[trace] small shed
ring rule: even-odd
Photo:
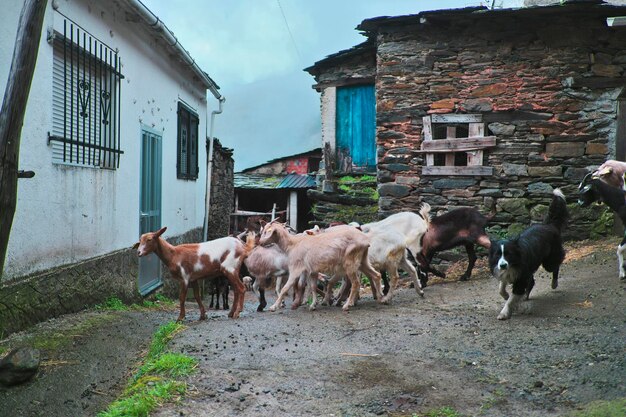
[[[264,216],[268,218],[281,218],[289,223],[295,230],[305,230],[312,219],[311,208],[312,203],[307,196],[306,190],[318,187],[315,177],[321,158],[321,148],[310,151],[272,160],[264,164],[246,169],[234,175],[235,199],[235,209],[231,216],[231,232],[243,231],[248,217],[255,216]]]

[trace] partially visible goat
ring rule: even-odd
[[[381,300],[380,285],[380,274],[373,269],[368,259],[369,238],[354,227],[337,228],[338,230],[312,235],[303,234],[297,235],[290,235],[284,225],[276,222],[265,225],[259,243],[262,245],[274,243],[288,255],[289,279],[282,289],[276,302],[270,307],[270,311],[275,311],[280,305],[290,288],[302,277],[308,279],[310,288],[316,288],[318,273],[333,275],[346,276],[352,283],[350,295],[343,307],[344,312],[354,305],[359,287],[359,270],[367,275],[370,279],[374,293],[379,301]],[[313,297],[310,309],[315,309],[317,297]]]
[[[601,179],[608,184],[612,186],[620,188],[624,188],[624,176],[626,173],[626,162],[619,161],[615,160],[608,160],[599,167],[592,173],[592,177],[597,177]]]
[[[490,238],[486,233],[484,227],[491,220],[492,216],[488,217],[484,216],[476,208],[458,208],[442,215],[432,218],[427,231],[423,236],[421,253],[415,258],[419,265],[420,280],[425,287],[428,280],[428,271],[445,278],[445,275],[431,266],[432,259],[435,254],[461,245],[465,247],[468,258],[468,267],[459,280],[464,281],[470,279],[477,257],[475,251],[475,245],[480,245],[489,250],[491,243]]]
[[[151,253],[155,253],[169,270],[173,278],[179,282],[180,292],[179,291],[180,312],[177,321],[182,321],[185,317],[185,303],[188,287],[193,289],[194,296],[200,308],[200,320],[206,319],[206,312],[200,296],[198,281],[205,278],[213,279],[221,275],[225,276],[233,289],[234,297],[233,304],[228,316],[232,318],[237,318],[243,308],[245,287],[239,277],[240,268],[249,249],[240,240],[234,237],[225,237],[206,242],[194,244],[182,244],[175,247],[160,237],[168,229],[164,227],[157,231],[143,234],[133,248],[138,250],[138,256],[145,256]]]
[[[210,304],[209,305],[209,309],[214,308],[214,305],[216,310],[219,310],[220,298],[221,297],[223,301],[222,305],[224,310],[227,310],[229,307],[228,299],[229,291],[229,284],[227,279],[223,276],[219,276],[219,277],[209,280],[207,284],[207,294],[211,296]]]
[[[622,224],[626,226],[626,193],[623,189],[611,186],[593,174],[591,173],[586,175],[579,185],[579,196],[578,203],[583,207],[588,206],[594,202],[603,202],[615,212],[621,220]],[[617,249],[619,276],[622,280],[626,279],[626,265],[624,262],[624,254],[626,251],[626,232]]]
[[[252,288],[259,299],[259,304],[257,311],[263,311],[267,303],[265,297],[265,291],[274,277],[276,281],[275,288],[277,296],[279,293],[283,279],[288,273],[288,259],[286,254],[277,246],[273,244],[268,246],[256,246],[250,253],[244,262],[249,272],[255,279]]]

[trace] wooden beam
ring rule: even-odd
[[[482,121],[482,114],[432,114],[431,119],[432,123],[476,123]]]
[[[457,176],[489,176],[493,175],[493,167],[485,166],[422,166],[422,175]]]
[[[455,152],[470,151],[489,148],[496,146],[496,136],[488,136],[486,137],[456,139],[442,139],[422,142],[420,153],[437,152]]]
[[[11,66],[0,113],[0,279],[3,271],[11,227],[16,207],[18,167],[21,130],[33,76],[36,64],[47,0],[25,0],[22,9],[19,21]]]

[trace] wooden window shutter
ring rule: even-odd
[[[484,166],[484,149],[496,146],[496,136],[484,136],[484,125],[481,114],[437,114],[423,117],[423,138],[420,152],[425,154],[425,164],[422,168],[422,175],[475,176],[488,176],[493,174],[493,168]],[[467,132],[465,136],[461,136],[459,132]]]

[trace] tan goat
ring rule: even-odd
[[[346,276],[350,281],[352,285],[348,300],[343,306],[343,311],[348,311],[354,304],[357,297],[359,286],[359,271],[369,277],[372,284],[372,289],[378,301],[382,299],[380,288],[381,276],[371,265],[368,259],[369,240],[367,236],[355,228],[348,227],[329,232],[312,235],[303,234],[297,235],[290,235],[284,225],[276,222],[265,225],[259,243],[262,245],[274,243],[288,255],[289,276],[276,301],[268,310],[275,311],[280,305],[289,290],[298,280],[302,276],[308,279],[311,288],[315,288],[318,273],[342,276]]]

